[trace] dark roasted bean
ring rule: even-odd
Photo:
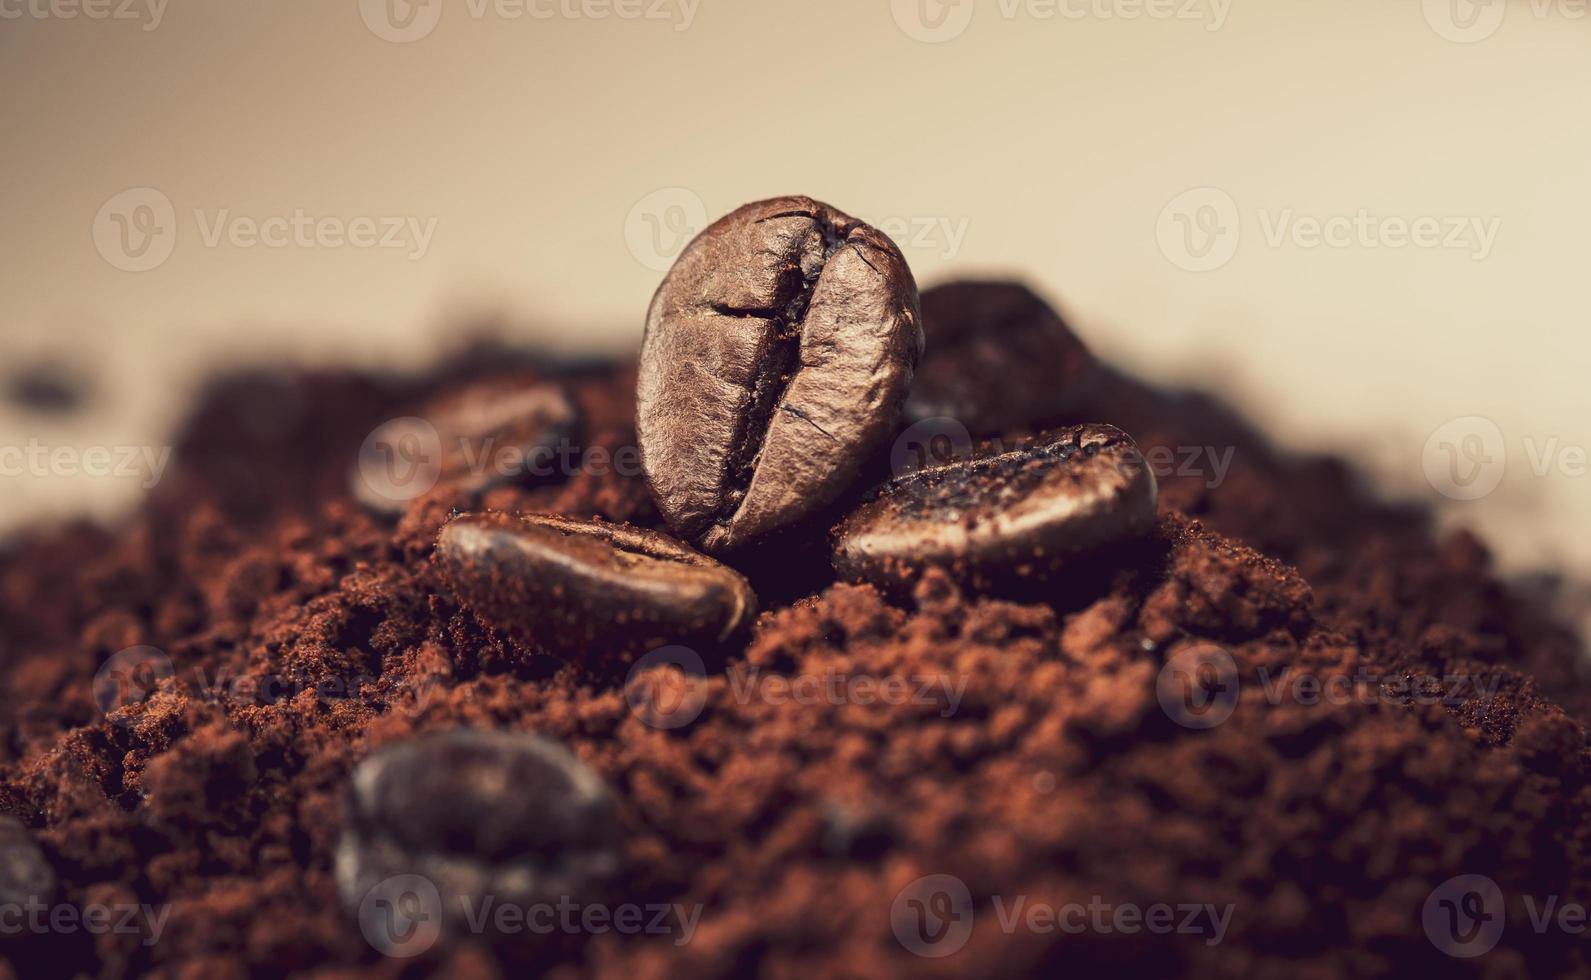
[[[891,587],[911,581],[927,566],[943,567],[960,581],[976,584],[989,577],[1043,575],[1120,542],[1142,536],[1155,521],[1156,485],[1153,474],[1131,438],[1109,425],[1088,425],[1062,430],[1027,448],[911,472],[884,485],[836,528],[833,557],[836,570],[845,577]]]
[[[892,433],[923,346],[915,283],[901,253],[884,234],[826,205],[802,196],[748,204],[711,225],[686,248],[657,291],[649,308],[638,383],[638,428],[644,464],[661,511],[675,532],[711,553],[733,550],[810,516],[833,501],[854,480],[863,461]]]
[[[346,825],[336,853],[335,870],[340,896],[371,938],[397,939],[395,925],[403,914],[418,923],[441,916],[458,924],[485,907],[599,901],[620,863],[620,835],[612,796],[600,776],[557,743],[533,734],[464,729],[426,735],[383,748],[362,762],[351,776]]]
[[[662,643],[717,645],[751,623],[758,603],[750,586],[739,573],[663,534],[623,524],[573,520],[556,516],[485,513],[455,517],[439,533],[436,554],[444,575],[457,598],[484,623],[531,644],[559,653],[630,651]]]
[[[1044,300],[1019,283],[1000,281],[951,282],[926,290],[921,298],[927,352],[919,365],[905,411],[912,422],[937,417],[953,418],[974,435],[994,435],[1014,429],[1054,422],[1078,405],[1092,379],[1094,362],[1088,350]]]
[[[24,908],[32,904],[48,904],[52,901],[56,885],[55,875],[41,850],[26,827],[14,818],[0,815],[0,908]]]

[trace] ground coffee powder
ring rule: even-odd
[[[1500,977],[1586,974],[1585,938],[1533,917],[1545,903],[1591,903],[1586,692],[1576,639],[1491,574],[1484,545],[1465,533],[1437,538],[1424,511],[1380,503],[1340,460],[1283,455],[1208,395],[1156,390],[1102,366],[1081,403],[1039,425],[1105,421],[1129,432],[1158,471],[1161,517],[1143,542],[1097,576],[1050,581],[1035,595],[973,598],[932,572],[904,600],[833,580],[822,540],[813,561],[747,569],[766,608],[742,655],[683,684],[601,682],[495,634],[453,603],[430,556],[438,530],[463,501],[445,480],[392,523],[351,497],[347,473],[371,430],[467,382],[507,372],[561,382],[583,415],[585,440],[564,479],[491,487],[467,505],[663,526],[632,457],[635,375],[631,366],[552,366],[502,350],[472,350],[418,380],[332,372],[254,372],[217,381],[198,404],[170,474],[137,516],[115,532],[80,525],[23,535],[0,556],[0,808],[29,828],[56,876],[54,909],[109,908],[126,929],[51,926],[0,935],[1,976],[507,976],[527,970],[634,977],[1079,974],[1316,977],[1426,971]],[[531,935],[448,938],[410,960],[382,956],[340,901],[334,871],[352,769],[379,748],[458,726],[533,732],[557,741],[608,781],[622,829],[623,897],[657,933],[570,928],[548,943]],[[93,682],[115,664],[140,664],[130,699]],[[1189,446],[1232,452],[1223,471],[1181,465]]]

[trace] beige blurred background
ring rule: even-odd
[[[967,273],[1020,273],[1050,293],[1094,349],[1156,379],[1214,384],[1291,446],[1342,449],[1373,468],[1388,491],[1439,502],[1451,519],[1492,532],[1509,567],[1591,569],[1587,307],[1591,29],[1584,2],[1428,0],[612,0],[0,0],[0,212],[0,368],[68,360],[87,373],[97,394],[81,415],[5,410],[0,446],[161,446],[195,381],[218,366],[277,356],[398,366],[424,363],[467,322],[500,320],[514,336],[568,349],[633,350],[647,299],[673,254],[704,221],[748,200],[792,191],[820,196],[894,234],[924,283]],[[12,468],[0,476],[0,524],[85,507],[109,515],[137,494],[139,480]]]

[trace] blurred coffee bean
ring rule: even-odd
[[[68,415],[80,410],[89,399],[91,386],[84,372],[64,362],[46,360],[29,364],[12,372],[5,385],[5,397],[15,406],[31,413],[57,415]]]
[[[620,832],[611,795],[601,777],[557,743],[533,734],[463,729],[421,736],[381,749],[361,763],[351,775],[346,824],[336,853],[335,872],[340,895],[349,911],[361,917],[401,911],[417,922],[440,914],[456,922],[480,912],[486,899],[494,906],[599,902],[620,863]],[[373,889],[385,888],[395,893],[369,901]],[[385,922],[364,923],[379,934]],[[396,909],[405,899],[418,908]],[[393,909],[371,908],[385,900]]]
[[[1040,576],[1121,542],[1142,536],[1151,527],[1156,515],[1156,481],[1132,439],[1110,425],[1085,425],[1050,433],[1030,447],[911,472],[880,487],[835,529],[834,567],[844,577],[890,587],[910,583],[927,567],[943,567],[958,581],[976,586],[990,578]]]
[[[926,351],[918,367],[905,411],[912,422],[939,417],[954,419],[976,435],[992,435],[1056,421],[1079,405],[1091,380],[1094,364],[1091,353],[1044,300],[1020,283],[1000,281],[951,282],[924,291],[921,298]]]
[[[753,621],[758,601],[748,582],[737,572],[665,535],[624,524],[573,520],[557,516],[484,513],[455,517],[439,533],[436,555],[444,576],[458,600],[482,621],[527,643],[566,654],[626,652],[661,643],[711,646],[722,643]]]
[[[892,433],[923,346],[915,284],[901,252],[882,232],[811,198],[787,197],[746,205],[711,225],[686,248],[661,285],[649,308],[638,383],[638,428],[644,463],[660,509],[674,531],[710,553],[734,550],[811,515],[830,503],[853,482],[863,461]]]
[[[20,821],[8,816],[0,816],[0,909],[25,907],[31,903],[48,905],[53,899],[56,886],[56,877],[46,858],[28,830]]]
[[[549,382],[528,386],[508,379],[477,383],[436,403],[432,411],[443,445],[442,479],[454,482],[463,493],[475,494],[502,483],[553,475],[557,465],[554,452],[560,441],[573,439],[579,413],[564,387]]]
[[[579,412],[566,390],[556,383],[530,382],[510,377],[481,381],[443,395],[426,405],[416,416],[395,420],[368,441],[363,452],[380,458],[362,458],[352,480],[353,491],[361,502],[379,513],[401,515],[410,500],[440,485],[471,501],[489,489],[509,483],[530,484],[569,476],[558,450],[578,437]]]

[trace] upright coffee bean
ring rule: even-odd
[[[676,532],[711,553],[733,550],[797,522],[830,503],[853,481],[862,462],[893,430],[923,344],[915,283],[900,251],[879,231],[808,197],[788,197],[746,205],[711,225],[686,248],[659,288],[649,308],[638,383],[638,428],[644,464],[661,511]]]
[[[1155,519],[1157,482],[1132,439],[1110,425],[1086,425],[1059,431],[1030,446],[999,454],[915,471],[885,484],[836,528],[833,558],[836,570],[845,577],[891,587],[909,583],[927,566],[943,567],[961,582],[978,586],[996,578],[1041,576],[1117,543],[1144,535]]]
[[[531,734],[462,729],[422,736],[381,749],[359,765],[351,776],[346,825],[335,856],[336,881],[344,904],[364,921],[366,935],[387,936],[395,910],[416,921],[439,914],[457,922],[497,906],[555,905],[565,898],[578,904],[599,900],[620,863],[619,830],[611,794],[598,774],[553,741]],[[393,889],[393,895],[372,894],[383,887]]]
[[[574,520],[556,516],[485,513],[455,517],[439,533],[436,554],[445,578],[458,599],[483,622],[535,646],[564,653],[597,655],[668,643],[717,645],[750,624],[756,613],[757,597],[739,573],[663,534],[623,524]]]
[[[974,435],[993,435],[1028,426],[1051,423],[1078,406],[1092,378],[1094,362],[1090,352],[1046,302],[1020,283],[1001,281],[965,281],[944,284],[925,291],[921,298],[927,353],[919,365],[905,411],[912,422],[935,417],[953,418]]]
[[[32,903],[48,904],[53,900],[56,884],[56,877],[46,858],[26,827],[17,820],[8,816],[0,816],[0,908],[25,908]]]
[[[410,500],[437,485],[471,503],[491,488],[511,483],[531,484],[560,477],[560,445],[578,437],[579,411],[561,384],[505,377],[475,382],[437,397],[419,410],[419,415],[395,421],[368,441],[352,484],[356,498],[376,512],[401,515]]]

